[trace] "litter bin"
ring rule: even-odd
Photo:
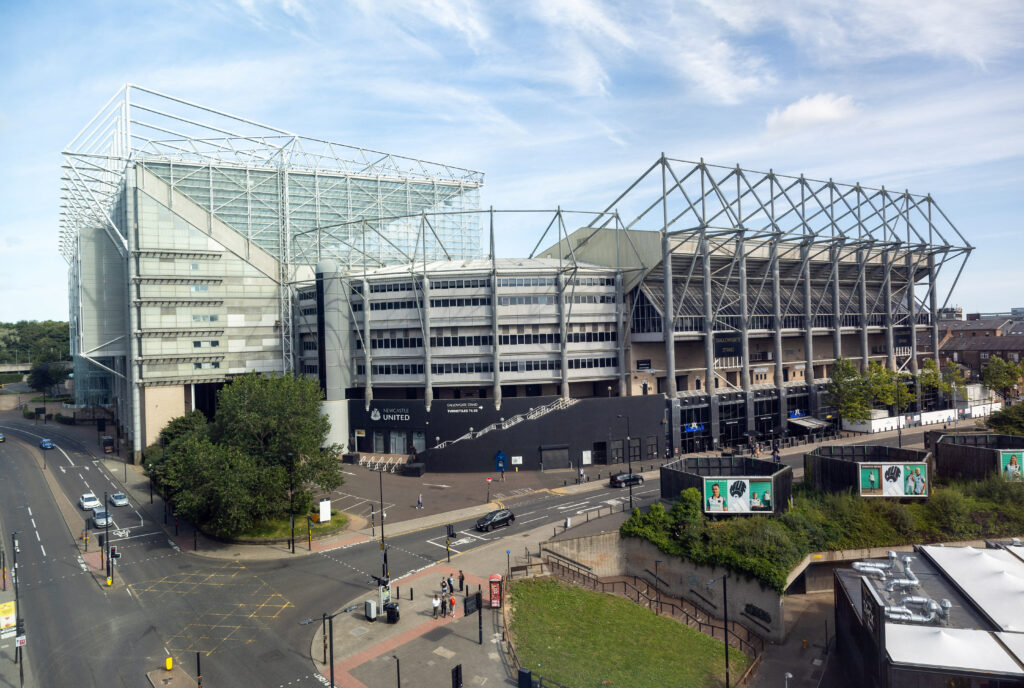
[[[389,602],[384,604],[384,610],[386,613],[386,620],[388,624],[398,623],[400,616],[398,602]]]
[[[517,688],[532,688],[533,684],[531,670],[524,668],[519,668],[518,673]]]
[[[377,616],[376,601],[371,599],[365,601],[364,611],[366,619],[372,622],[376,620]]]

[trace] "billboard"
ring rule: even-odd
[[[869,497],[927,497],[929,493],[927,463],[892,464],[888,463],[868,464],[860,464],[859,471],[860,478],[859,495]]]
[[[770,477],[741,478],[721,477],[704,477],[704,513],[729,513],[733,514],[754,513],[768,513],[773,511],[772,481]]]
[[[1022,469],[1022,463],[1024,463],[1024,450],[1009,450],[1007,451],[1000,451],[999,458],[999,473],[1003,478],[1007,480],[1020,482],[1024,481],[1024,469]]]

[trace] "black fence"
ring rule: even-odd
[[[766,514],[781,514],[787,509],[792,492],[793,473],[790,467],[770,461],[743,456],[686,457],[662,466],[660,473],[661,498],[667,500],[677,500],[682,491],[692,487],[704,494],[704,477],[721,477],[737,479],[771,480],[772,506],[770,510],[751,512]],[[734,515],[747,512],[735,512],[727,515]]]
[[[934,468],[930,452],[924,451],[891,447],[883,445],[830,445],[818,447],[804,454],[804,482],[821,491],[840,492],[851,490],[858,493],[860,484],[860,463],[927,463],[930,474]]]
[[[935,465],[937,475],[943,478],[967,480],[983,480],[992,475],[998,474],[1000,464],[999,459],[1001,450],[1016,450],[1024,452],[1024,436],[983,433],[972,434],[944,434],[935,443]]]

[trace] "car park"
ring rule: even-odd
[[[93,519],[94,525],[98,528],[104,528],[113,524],[110,514],[104,507],[100,506],[93,509]]]
[[[47,438],[45,438],[40,441],[39,448],[46,450],[56,448],[52,440]]]
[[[514,514],[509,510],[505,509],[498,509],[489,513],[477,520],[476,527],[479,531],[487,532],[501,526],[509,526],[514,522],[515,518]]]
[[[109,501],[111,505],[117,507],[128,506],[129,502],[128,498],[124,493],[116,492],[108,496]]]
[[[88,510],[101,507],[101,503],[94,493],[89,492],[81,495],[79,500],[80,508],[84,510]]]
[[[643,478],[641,475],[628,473],[621,473],[619,474],[615,474],[610,477],[609,484],[612,487],[621,487],[629,485],[643,485]]]

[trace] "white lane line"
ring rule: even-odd
[[[44,557],[48,555],[46,555],[45,547],[40,544],[40,546],[42,553]]]
[[[63,466],[59,466],[60,469],[62,473],[66,474],[66,470]]]
[[[526,524],[532,522],[533,522],[547,518],[548,517],[542,516],[536,518],[523,521],[520,521],[521,524]]]
[[[533,515],[531,514],[536,513],[536,511],[532,511],[530,512],[522,513],[518,516],[521,518],[524,517],[528,515]]]
[[[138,516],[140,521],[140,526],[138,527],[143,527],[144,525],[143,517],[141,515],[136,509],[135,512],[137,516]]]
[[[34,531],[36,537],[38,542],[41,542],[41,539],[39,535],[38,531]]]
[[[130,597],[133,596],[131,590],[129,586],[126,590]]]
[[[159,535],[162,533],[159,531],[152,531],[154,532],[144,533],[137,535],[126,536],[118,538],[111,538],[111,542],[117,542],[125,540],[154,536],[155,535]]]
[[[31,522],[34,529],[38,528],[37,527],[34,521],[34,518],[30,518],[30,522]],[[29,513],[31,517],[31,512],[29,512]]]
[[[31,518],[33,516],[32,511],[30,506],[27,507],[28,514]]]

